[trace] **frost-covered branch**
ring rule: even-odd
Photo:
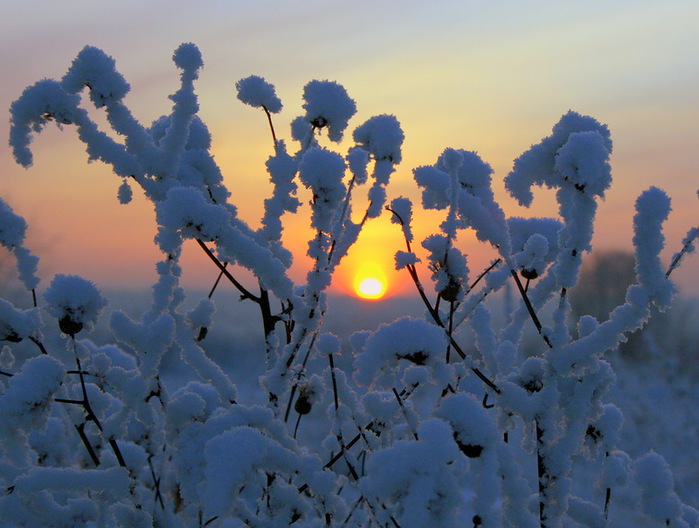
[[[162,253],[149,307],[138,319],[114,309],[108,319],[108,341],[97,345],[90,337],[107,303],[95,285],[79,276],[57,274],[40,302],[25,310],[0,299],[0,519],[8,526],[88,525],[136,527],[345,526],[421,528],[425,526],[521,527],[606,526],[619,521],[621,508],[640,500],[636,514],[670,526],[699,526],[699,512],[682,503],[665,460],[653,452],[634,461],[622,449],[622,411],[607,400],[616,377],[609,355],[630,332],[645,325],[653,309],[667,310],[676,291],[670,274],[693,251],[698,228],[692,228],[666,270],[660,258],[671,200],[661,189],[650,188],[637,199],[633,230],[638,283],[628,288],[624,303],[599,320],[591,316],[573,317],[569,297],[591,245],[597,204],[611,184],[609,129],[594,119],[569,111],[547,136],[516,159],[504,186],[525,207],[532,205],[534,185],[556,190],[558,218],[508,217],[492,190],[492,168],[474,152],[447,147],[436,162],[413,170],[423,209],[442,211],[443,219],[417,244],[412,226],[420,217],[407,197],[387,201],[387,187],[401,161],[404,133],[396,116],[378,114],[354,129],[347,153],[337,150],[358,108],[343,86],[331,81],[312,81],[303,88],[302,114],[292,122],[290,141],[279,138],[271,117],[284,108],[272,84],[254,75],[236,84],[238,100],[264,112],[274,144],[266,165],[272,193],[260,206],[260,228],[253,229],[239,215],[210,150],[212,137],[200,118],[195,83],[204,64],[197,46],[183,43],[172,56],[181,78],[170,111],[149,126],[141,125],[123,101],[130,88],[111,57],[93,46],[82,49],[61,81],[45,80],[27,88],[11,107],[10,143],[17,163],[32,165],[32,137],[51,122],[76,128],[90,158],[108,162],[121,182],[117,198],[127,204],[135,182],[154,206],[158,231],[155,242]],[[323,327],[333,275],[367,223],[386,210],[404,234],[405,246],[395,252],[396,269],[406,269],[426,310],[424,318],[403,317],[345,337],[328,334]],[[22,285],[33,293],[38,284],[37,259],[24,245],[27,223],[0,199],[0,243],[15,260]],[[212,294],[223,277],[260,312],[263,343],[243,346],[230,335],[252,332],[237,315],[224,322]],[[180,261],[187,240],[195,240],[219,274],[208,296],[187,305]],[[301,285],[292,281],[293,254],[285,244],[285,222],[306,200],[310,207],[307,253],[312,262]],[[470,274],[467,229],[497,255],[474,280]],[[243,358],[265,366],[259,381],[232,369],[247,368],[221,357]],[[85,96],[107,119],[110,132],[101,131],[80,100]],[[239,266],[254,273],[253,286],[240,279]],[[368,205],[358,212],[354,206],[363,192]],[[489,300],[502,294],[504,309]]]

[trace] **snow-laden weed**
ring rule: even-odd
[[[604,356],[649,319],[650,309],[666,310],[676,290],[669,275],[693,246],[698,229],[691,230],[668,271],[661,266],[662,225],[670,211],[670,199],[658,188],[647,189],[636,201],[635,236],[637,283],[628,288],[625,301],[602,322],[588,315],[573,321],[567,293],[576,285],[584,256],[590,252],[596,206],[611,184],[609,129],[592,118],[569,111],[554,127],[552,133],[519,157],[505,182],[508,192],[526,207],[533,202],[532,186],[553,188],[559,204],[559,219],[507,217],[491,190],[491,167],[473,152],[447,148],[434,164],[413,170],[424,208],[444,211],[444,221],[421,243],[427,253],[425,267],[413,250],[412,202],[401,196],[386,206],[386,187],[402,156],[403,132],[395,116],[376,115],[354,130],[354,145],[345,155],[320,144],[340,142],[357,107],[343,87],[331,81],[311,81],[304,89],[304,114],[292,122],[293,153],[277,135],[271,117],[283,109],[273,86],[255,75],[237,83],[239,100],[266,113],[275,147],[266,164],[274,192],[263,204],[261,226],[255,230],[239,217],[210,150],[211,136],[199,116],[194,84],[204,63],[195,45],[183,44],[172,57],[182,76],[170,113],[145,128],[122,101],[130,89],[111,58],[95,47],[84,48],[61,81],[43,80],[26,89],[12,107],[11,145],[18,164],[32,165],[31,139],[49,122],[76,127],[90,159],[106,162],[123,181],[117,197],[128,203],[136,184],[154,204],[158,226],[156,242],[162,253],[150,308],[136,321],[117,309],[109,315],[113,343],[99,346],[86,337],[107,303],[93,283],[79,277],[58,275],[32,309],[22,310],[3,300],[0,304],[0,337],[3,341],[0,406],[0,526],[212,527],[431,526],[607,526],[615,516],[615,496],[633,481],[638,491],[638,513],[667,526],[696,526],[699,514],[677,497],[667,464],[655,453],[634,461],[618,447],[622,412],[604,399],[616,376]],[[348,337],[355,356],[353,373],[336,366],[343,340],[322,330],[332,274],[369,220],[387,213],[404,233],[406,248],[396,252],[396,266],[409,274],[427,311],[425,320],[406,317]],[[258,385],[264,405],[241,400],[229,374],[201,348],[214,328],[212,294],[186,313],[179,260],[187,239],[194,239],[226,280],[259,309],[265,349],[248,351],[265,357],[266,370]],[[294,284],[288,273],[293,256],[283,242],[283,216],[296,213],[303,193],[309,196],[313,233],[307,247],[312,263],[304,284]],[[24,247],[25,221],[0,201],[0,242],[14,254],[23,284],[32,294],[38,285],[36,258]],[[499,253],[488,268],[475,278],[457,236],[468,228]],[[483,299],[513,283],[519,296],[504,327],[497,327]],[[162,376],[165,356],[190,367],[194,378],[170,388]],[[101,131],[81,104],[83,92],[104,112],[112,133]],[[583,490],[573,478],[581,462],[596,469],[597,481]],[[536,355],[523,346],[523,332],[531,324],[540,335]],[[475,337],[475,351],[459,343],[459,327],[470,327]],[[63,335],[60,345],[45,345],[46,328],[57,325]],[[358,191],[366,189],[368,207],[357,216],[351,209]],[[252,271],[258,284],[252,286],[235,277],[240,267]],[[434,301],[419,277],[427,271],[437,293]],[[553,302],[556,308],[544,318],[542,307]]]

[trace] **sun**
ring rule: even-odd
[[[367,277],[359,282],[356,287],[356,292],[361,298],[368,299],[377,299],[382,298],[386,290],[385,283],[374,277]]]
[[[385,294],[387,289],[387,283],[384,272],[375,265],[364,265],[356,274],[353,281],[355,293],[362,299],[375,300],[382,298]]]

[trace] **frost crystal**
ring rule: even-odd
[[[345,195],[346,189],[343,180],[346,167],[345,162],[339,154],[320,148],[316,148],[308,151],[304,156],[299,168],[299,176],[303,184],[313,192],[313,202],[315,206],[313,212],[313,227],[320,231],[329,231],[335,210]]]
[[[39,356],[26,361],[19,373],[11,379],[0,401],[0,436],[6,436],[13,428],[37,427],[47,418],[50,408],[50,403],[54,393],[59,389],[65,375],[64,369],[56,359],[46,356]]]
[[[118,192],[118,198],[120,203],[125,205],[131,202],[133,194],[131,188],[128,183],[128,182],[125,178],[120,186]]]
[[[27,226],[25,220],[20,216],[15,214],[11,207],[5,201],[0,198],[0,244],[8,249],[12,249],[17,246],[21,246],[24,240]]]
[[[271,113],[279,113],[282,109],[282,101],[277,97],[274,86],[261,77],[253,75],[237,81],[236,86],[238,92],[237,97],[244,103],[256,108],[264,108]]]
[[[8,302],[0,298],[0,341],[18,342],[28,337],[38,331],[41,325],[41,320],[37,309],[25,310],[20,310],[15,308]]]
[[[373,117],[355,130],[353,136],[355,141],[364,149],[372,155],[374,159],[379,160],[385,159],[397,164],[401,162],[401,147],[405,137],[401,129],[400,124],[394,116],[390,115],[382,115]]]
[[[55,276],[44,295],[49,313],[58,320],[62,331],[70,336],[80,332],[85,326],[88,330],[95,324],[102,310],[108,304],[93,283],[76,275],[69,275],[59,274]]]
[[[14,213],[12,209],[5,201],[0,198],[0,244],[12,252],[16,260],[16,265],[20,279],[28,290],[33,290],[39,283],[39,279],[36,275],[39,259],[35,256],[23,245],[27,226],[25,220],[20,216]]]
[[[98,109],[115,101],[121,101],[131,88],[123,77],[115,68],[115,61],[101,50],[92,46],[86,46],[77,56],[69,70],[60,83],[67,93],[76,94],[86,86],[90,91],[90,98]]]
[[[607,160],[612,150],[612,143],[607,126],[601,124],[593,118],[570,111],[553,127],[552,134],[531,148],[515,160],[514,167],[505,180],[506,188],[522,205],[529,206],[533,198],[531,185],[544,185],[550,188],[559,187],[563,181],[568,181],[582,192],[588,187],[592,194],[601,196],[611,181]],[[587,152],[584,147],[593,147]]]
[[[20,98],[11,105],[11,119],[10,144],[17,162],[26,167],[32,166],[33,158],[29,147],[32,139],[31,132],[40,132],[48,122],[55,120],[58,125],[69,124],[75,121],[76,108],[79,100],[78,95],[71,95],[65,92],[60,83],[54,80],[45,79],[25,89]]]
[[[180,45],[173,55],[173,60],[178,68],[187,71],[191,71],[193,72],[203,67],[203,58],[197,46],[192,43],[185,43]]]
[[[339,142],[342,138],[349,120],[356,112],[356,104],[349,96],[345,88],[333,81],[319,81],[315,80],[305,85],[303,98],[305,102],[303,107],[306,111],[305,119],[316,129],[328,128],[328,136],[332,141]]]
[[[506,217],[492,191],[492,168],[474,151],[446,147],[435,163],[413,170],[425,206],[440,218],[420,242],[427,256],[413,252],[413,206],[407,198],[395,198],[388,209],[404,236],[403,250],[395,253],[396,267],[409,275],[426,310],[423,319],[404,317],[351,335],[347,342],[324,330],[332,276],[368,221],[384,211],[389,180],[402,156],[403,132],[396,117],[380,114],[356,128],[346,157],[320,145],[326,128],[329,141],[339,142],[356,108],[342,85],[314,80],[304,87],[305,115],[293,121],[291,134],[300,147],[292,154],[279,139],[266,163],[271,190],[258,228],[240,218],[212,153],[212,136],[201,119],[194,85],[204,61],[195,45],[185,43],[173,53],[181,84],[171,97],[172,111],[144,128],[122,101],[130,88],[106,53],[89,46],[82,50],[60,82],[44,80],[26,89],[12,107],[10,143],[18,163],[31,165],[31,137],[49,122],[74,126],[90,160],[107,162],[122,181],[118,197],[123,204],[131,199],[131,185],[138,185],[155,208],[158,227],[156,242],[162,252],[150,308],[137,320],[119,310],[110,314],[110,342],[101,345],[75,335],[95,324],[106,302],[91,282],[73,275],[57,275],[45,293],[45,309],[71,339],[57,339],[43,328],[39,306],[26,311],[0,299],[0,517],[2,526],[177,526],[263,527],[398,526],[548,527],[637,523],[640,512],[661,526],[697,526],[699,514],[679,499],[694,490],[689,479],[675,480],[663,458],[652,452],[633,463],[621,447],[632,438],[662,430],[647,419],[622,422],[624,401],[607,402],[615,376],[611,351],[671,301],[674,287],[668,276],[694,246],[699,227],[690,230],[666,272],[662,267],[663,225],[671,209],[668,195],[653,187],[639,196],[634,224],[638,284],[627,287],[624,303],[593,318],[573,311],[570,300],[585,253],[591,251],[596,207],[611,183],[609,130],[592,118],[569,112],[553,127],[552,133],[518,158],[504,185],[522,205],[531,206],[533,186],[554,188],[560,219]],[[305,284],[294,284],[288,274],[292,263],[282,220],[310,198],[310,264]],[[16,260],[20,278],[27,288],[35,288],[37,260],[23,245],[27,223],[0,199],[0,242]],[[193,238],[214,264],[218,276],[208,296],[186,303],[180,259]],[[247,314],[236,307],[228,323],[209,327],[227,313],[212,302],[219,280],[230,282],[242,301],[259,309],[259,339],[251,339]],[[238,99],[269,114],[283,109],[271,83],[252,75],[236,83]],[[471,247],[468,229],[493,248],[497,258],[471,283],[466,250]],[[669,362],[648,358],[650,376],[637,384],[655,408],[665,403],[657,373],[675,372]],[[83,106],[88,95],[112,129],[105,134]],[[673,389],[686,393],[694,381],[681,375],[673,379]],[[357,216],[355,197],[369,205]]]

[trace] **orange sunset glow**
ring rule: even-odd
[[[85,149],[71,125],[60,131],[52,124],[33,140],[34,165],[27,170],[16,165],[8,148],[9,108],[26,87],[45,77],[60,79],[84,45],[98,46],[113,58],[132,89],[124,101],[137,120],[146,125],[170,111],[180,76],[170,57],[182,42],[195,42],[202,52],[204,67],[196,84],[200,116],[210,129],[214,154],[241,218],[254,229],[259,228],[263,202],[272,192],[265,164],[273,149],[266,116],[236,99],[235,82],[254,73],[274,84],[285,108],[273,117],[277,135],[296,151],[288,126],[302,111],[303,86],[312,79],[330,79],[342,84],[358,106],[340,145],[321,137],[320,144],[344,155],[353,144],[352,131],[373,115],[394,114],[405,132],[402,161],[387,188],[388,200],[402,195],[414,200],[414,250],[423,259],[422,239],[437,231],[445,216],[423,209],[411,169],[434,163],[446,146],[476,151],[493,169],[493,191],[508,216],[559,216],[553,193],[537,190],[531,210],[520,207],[506,193],[503,182],[517,156],[551,132],[551,128],[569,108],[608,124],[614,144],[611,169],[615,181],[600,206],[593,246],[602,249],[631,249],[634,198],[653,184],[663,187],[674,202],[666,227],[667,247],[662,258],[669,260],[696,217],[699,164],[699,34],[696,30],[699,3],[688,1],[621,3],[548,1],[481,3],[447,0],[435,2],[356,2],[334,6],[318,0],[300,3],[253,2],[178,3],[164,18],[161,5],[130,0],[113,5],[107,17],[99,3],[39,1],[35,3],[5,2],[0,7],[0,67],[5,74],[0,91],[0,193],[29,223],[28,244],[41,254],[40,274],[77,273],[110,288],[143,287],[154,283],[158,250],[152,246],[156,228],[152,206],[135,187],[133,203],[120,206],[115,197],[121,181],[103,163],[88,164]],[[395,271],[393,255],[406,247],[399,228],[386,215],[368,222],[358,241],[338,267],[329,292],[365,296],[413,295],[408,275]],[[298,197],[304,205],[296,215],[285,214],[283,241],[295,257],[289,275],[301,284],[311,265],[306,253],[310,236],[307,191],[300,187]],[[188,287],[209,288],[218,273],[194,245],[185,247],[182,282]],[[474,276],[487,266],[491,253],[466,232],[460,238]],[[699,294],[696,265],[681,268],[674,276],[686,293]],[[382,284],[381,293],[361,294],[355,282],[372,277]],[[361,266],[373,261],[383,275],[366,274]],[[104,130],[110,130],[99,110],[88,109]],[[355,219],[364,214],[361,203],[353,208]],[[358,188],[355,193],[365,199],[366,188]]]

